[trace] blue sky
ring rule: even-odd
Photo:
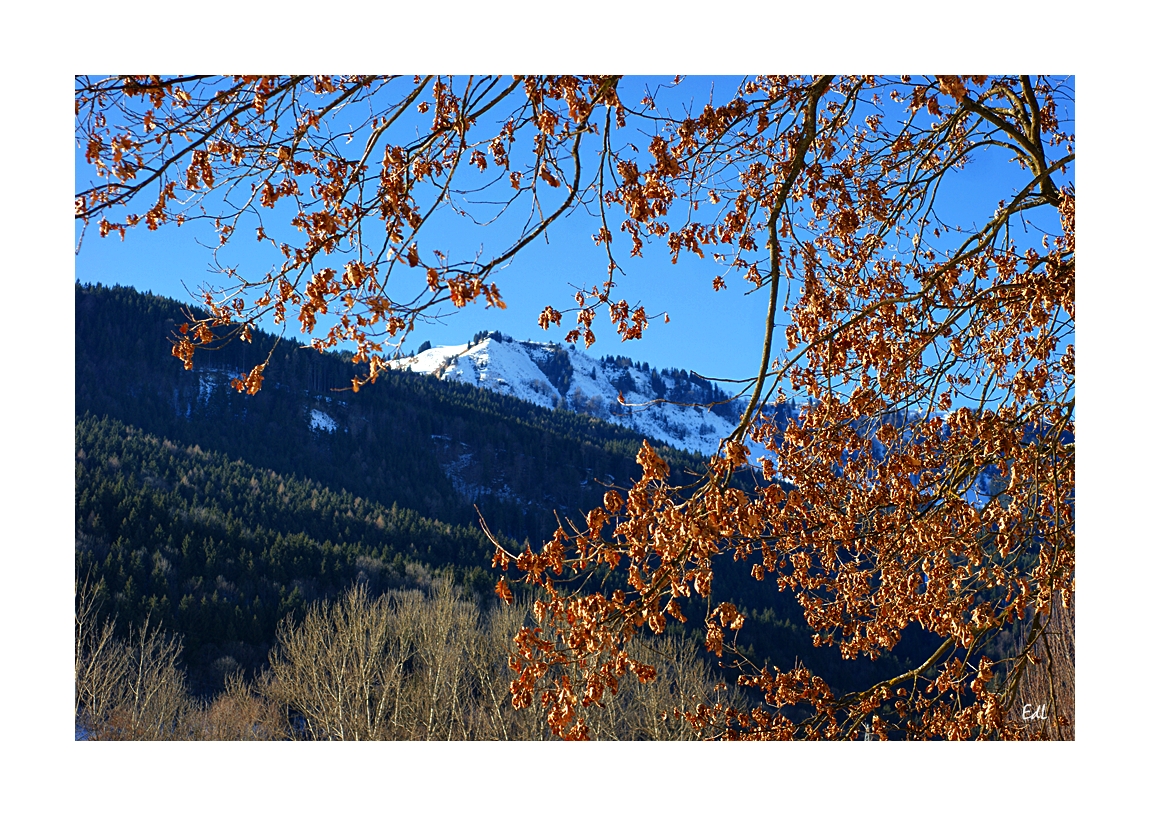
[[[710,281],[726,267],[684,252],[674,265],[663,246],[649,245],[642,258],[627,257],[626,236],[617,236],[616,257],[623,270],[617,295],[646,308],[648,315],[669,314],[670,322],[654,318],[644,339],[622,343],[603,317],[595,326],[598,342],[589,350],[592,355],[621,354],[662,367],[686,368],[707,376],[734,379],[752,376],[757,371],[768,304],[766,288],[748,297],[744,280],[729,274],[728,289],[715,293]],[[601,283],[606,277],[606,255],[590,238],[598,227],[597,214],[577,210],[560,219],[494,277],[509,308],[503,311],[474,305],[416,329],[412,349],[425,340],[437,345],[462,343],[480,329],[499,330],[518,339],[561,340],[574,323],[574,315],[567,316],[561,328],[544,332],[537,323],[539,313],[547,304],[561,310],[573,307],[574,286]],[[141,228],[129,231],[125,241],[114,235],[102,239],[90,229],[74,264],[77,281],[126,285],[189,302],[203,283],[223,284],[222,276],[212,272],[214,235],[207,225],[190,224],[177,228],[172,224],[153,233]],[[420,240],[424,256],[432,245],[449,251],[453,259],[472,258],[482,247],[488,255],[511,242],[522,222],[509,216],[481,228],[447,210],[438,224],[433,218],[425,229],[436,230]],[[956,221],[969,226],[992,210],[995,201],[1005,195],[1002,175],[1005,165],[998,157],[992,165],[977,159],[957,178],[951,213]],[[711,100],[728,101],[740,78],[735,76],[690,77],[678,87],[670,87],[667,78],[636,77],[626,80],[631,90],[658,89],[657,101],[697,112]],[[244,239],[241,230],[227,248],[221,261],[252,277],[260,277],[283,259],[267,245]],[[632,118],[627,128],[613,133],[615,142],[633,141],[645,155],[645,125]],[[608,209],[608,223],[615,230],[623,216],[618,208]],[[79,178],[91,171],[77,150],[76,171]],[[406,270],[416,286],[423,286],[422,271]],[[1016,171],[1019,184],[1029,181],[1026,173]],[[349,157],[359,148],[353,142]]]
[[[616,236],[616,259],[623,266],[616,295],[645,308],[649,316],[669,314],[670,322],[655,318],[643,340],[622,343],[603,317],[595,326],[598,342],[589,350],[592,355],[621,354],[659,366],[692,369],[706,376],[735,379],[751,376],[757,371],[768,304],[766,288],[748,297],[744,280],[728,274],[728,289],[715,293],[710,281],[726,267],[684,252],[673,265],[665,248],[654,243],[641,258],[627,257],[626,236]],[[601,283],[606,277],[606,255],[590,238],[598,227],[597,214],[577,210],[560,219],[494,277],[508,306],[507,310],[485,309],[475,304],[436,323],[420,325],[412,335],[412,349],[425,340],[438,345],[462,343],[480,329],[499,330],[519,339],[560,340],[574,324],[574,315],[567,316],[561,328],[544,332],[536,323],[543,306],[571,309],[574,286]],[[190,224],[177,228],[171,224],[154,233],[141,228],[129,231],[125,241],[114,235],[101,239],[90,229],[74,264],[78,281],[122,284],[189,302],[202,283],[223,284],[223,277],[212,272],[214,235],[207,225]],[[1004,165],[999,155],[993,162],[977,159],[954,180],[954,193],[946,202],[954,221],[969,226],[987,216],[997,200],[1030,179],[1027,174]],[[481,247],[490,255],[513,240],[522,220],[507,216],[481,228],[449,211],[428,222],[420,242],[425,257],[432,246],[448,250],[453,260],[474,257]],[[657,102],[696,112],[713,97],[718,102],[728,101],[740,78],[735,76],[691,76],[677,87],[669,87],[668,78],[630,77],[622,92],[657,88]],[[242,228],[220,259],[250,277],[260,277],[283,259],[267,245],[244,239]],[[630,140],[644,156],[647,129],[632,117],[627,128],[613,133],[615,144]],[[75,159],[78,179],[91,172],[78,150]],[[608,209],[608,224],[616,230],[623,213],[618,208]],[[405,269],[415,287],[424,285],[422,272]],[[1003,172],[1017,174],[1004,184]],[[349,157],[360,147],[352,143]]]
[[[745,377],[758,368],[767,303],[763,293],[747,298],[738,284],[716,294],[710,282],[724,268],[685,254],[673,266],[665,249],[655,244],[638,259],[616,252],[623,271],[618,292],[633,306],[644,305],[649,315],[668,313],[671,321],[653,320],[645,339],[622,343],[603,317],[595,326],[597,341],[589,351],[592,355],[621,354],[659,366],[692,369],[710,377]],[[494,277],[508,308],[502,311],[473,305],[436,324],[423,324],[412,334],[416,344],[429,340],[435,345],[462,343],[481,329],[499,330],[519,339],[560,340],[574,324],[574,315],[567,316],[559,329],[541,330],[537,316],[547,304],[563,311],[573,306],[574,285],[601,283],[606,277],[607,256],[590,238],[598,227],[595,216],[576,211],[554,223],[545,235],[530,245]],[[209,271],[214,258],[205,246],[214,243],[214,233],[204,225],[188,224],[177,229],[173,224],[153,233],[141,228],[129,230],[125,241],[114,235],[101,239],[92,228],[85,237],[75,265],[77,281],[126,285],[188,302],[202,282],[222,283],[222,277]],[[470,258],[482,245],[488,252],[509,242],[520,224],[508,217],[480,230],[449,212],[438,228],[439,246],[451,248],[453,258]],[[277,263],[278,254],[238,237],[228,246],[227,263],[251,274],[261,274]],[[698,109],[709,100],[713,84],[729,94],[738,77],[693,77],[677,90],[682,102]],[[620,134],[641,144],[645,143],[634,124]],[[89,172],[82,156],[76,156],[77,176]],[[623,215],[617,210],[607,213],[614,229]],[[656,82],[639,76],[629,81],[639,85]],[[429,238],[420,239],[422,252],[433,245]],[[422,273],[409,273],[422,281]]]

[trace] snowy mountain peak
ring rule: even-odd
[[[593,358],[572,346],[514,340],[498,332],[477,334],[471,343],[427,349],[413,356],[392,361],[391,367],[484,388],[549,408],[564,408],[622,425],[646,437],[679,448],[707,454],[714,452],[723,438],[733,432],[743,406],[707,381],[681,370],[659,371],[625,357]]]
[[[625,357],[593,358],[572,346],[514,340],[500,333],[481,333],[464,345],[436,347],[390,362],[391,367],[484,388],[549,408],[563,408],[625,426],[648,439],[706,455],[715,453],[723,439],[732,433],[746,406],[745,400],[734,399],[708,381],[682,370],[656,370]],[[966,492],[966,500],[978,508],[986,504],[996,473],[989,469],[979,474]],[[763,410],[772,415],[779,431],[799,418],[804,405],[793,401],[765,405]],[[944,414],[897,410],[881,418],[898,426],[912,425],[932,416],[947,420]],[[761,444],[749,442],[752,462],[762,455],[774,460]],[[881,457],[884,447],[874,440]]]

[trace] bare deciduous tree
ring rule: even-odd
[[[510,704],[509,638],[530,618],[529,606],[497,607],[482,611],[445,577],[436,578],[427,594],[419,591],[392,592],[372,601],[363,585],[358,585],[336,601],[314,605],[298,625],[288,621],[281,627],[265,693],[294,717],[296,736],[312,739],[503,739],[545,739],[553,736],[541,706],[516,710]],[[637,640],[634,648],[650,662],[664,683],[640,683],[633,675],[621,677],[618,694],[605,696],[590,714],[595,739],[695,739],[701,734],[674,712],[734,699],[730,692],[716,692],[719,682],[688,641],[681,637],[657,645]]]
[[[105,740],[128,739],[161,740],[192,737],[199,715],[198,703],[187,693],[184,674],[178,663],[182,648],[179,638],[168,635],[146,620],[125,639],[116,638],[114,620],[97,623],[97,589],[85,583],[77,586],[75,604],[76,674],[75,709],[77,723],[85,729],[90,739]]]
[[[1032,619],[1022,627],[1015,644],[1015,652],[1027,655],[1027,660],[1018,662],[1006,679],[1005,698],[1009,724],[1021,735],[1031,738],[1066,740],[1075,740],[1075,603],[1072,594],[1067,605],[1055,604],[1049,616]]]

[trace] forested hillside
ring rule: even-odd
[[[564,410],[551,410],[477,388],[394,371],[355,394],[342,390],[354,370],[349,360],[280,341],[264,389],[252,397],[228,387],[229,374],[265,356],[275,340],[257,333],[251,342],[198,353],[192,372],[170,356],[168,339],[178,328],[188,307],[127,288],[76,287],[76,566],[78,578],[99,585],[102,615],[114,615],[123,632],[147,619],[184,638],[184,658],[193,688],[207,694],[220,690],[229,672],[264,667],[280,621],[362,582],[373,594],[430,584],[433,574],[447,570],[464,591],[486,604],[492,597],[491,545],[479,528],[477,511],[511,549],[550,538],[559,515],[573,517],[600,503],[607,483],[626,485],[639,473],[634,459],[642,438],[617,426]],[[756,659],[788,666],[800,661],[847,689],[909,662],[903,655],[846,667],[832,650],[813,648],[795,598],[736,569],[717,568],[716,596],[736,601],[748,616],[737,645]],[[703,469],[699,458],[668,448],[659,450],[680,476]],[[692,633],[706,609],[698,600],[684,606]],[[915,639],[896,654],[918,654],[932,644]]]
[[[343,355],[321,354],[286,340],[278,343],[263,392],[251,397],[228,387],[232,372],[265,358],[275,339],[257,332],[251,344],[237,343],[204,353],[189,373],[170,354],[170,340],[189,306],[126,289],[95,286],[76,289],[76,414],[109,415],[160,437],[227,453],[255,465],[297,475],[383,503],[399,505],[452,524],[475,523],[477,505],[491,526],[517,538],[549,538],[555,524],[551,509],[578,511],[601,501],[604,480],[626,483],[639,472],[634,457],[642,438],[614,425],[566,411],[553,411],[475,388],[394,372],[354,396],[347,386],[356,368]],[[663,447],[661,451],[677,469],[700,469],[701,460]],[[315,426],[316,411],[335,425],[333,432]]]
[[[76,422],[77,575],[103,581],[106,611],[133,625],[148,618],[185,637],[186,660],[202,674],[194,680],[218,687],[227,671],[238,666],[251,669],[265,661],[278,622],[293,612],[298,618],[310,601],[333,596],[359,581],[375,591],[429,581],[428,565],[457,565],[454,576],[467,587],[489,595],[492,580],[482,567],[491,546],[474,525],[453,525],[428,519],[408,509],[384,505],[307,479],[287,476],[193,446],[180,446],[112,419],[84,416]]]

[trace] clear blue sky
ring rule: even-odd
[[[672,266],[665,248],[651,246],[641,258],[626,258],[626,251],[616,254],[624,270],[619,293],[633,306],[644,305],[649,315],[668,312],[670,323],[654,319],[645,339],[622,343],[603,317],[595,326],[597,341],[589,351],[592,355],[621,354],[659,366],[693,369],[710,377],[747,377],[757,369],[767,306],[765,295],[744,296],[738,280],[726,291],[715,293],[710,282],[724,268],[685,254]],[[494,278],[507,304],[506,311],[470,306],[437,325],[420,325],[412,336],[417,343],[428,340],[437,345],[463,343],[481,329],[502,331],[518,339],[560,340],[574,324],[574,315],[566,316],[560,328],[540,329],[537,316],[546,304],[562,310],[574,307],[572,285],[601,283],[606,277],[606,254],[590,240],[598,225],[587,213],[575,213],[554,223],[545,237],[537,239]],[[90,228],[76,259],[77,281],[121,284],[186,301],[202,282],[223,283],[222,277],[211,273],[212,253],[196,241],[211,245],[215,239],[210,229],[189,225],[180,228],[170,225],[158,231],[129,230],[125,241],[114,235],[102,239]],[[479,231],[457,218],[448,222],[452,231],[441,230],[454,258],[472,256],[481,242],[489,250],[505,244],[519,225],[508,218]],[[235,239],[228,248],[228,264],[263,273],[278,261],[262,247]],[[708,101],[713,83],[730,93],[738,77],[692,78],[678,89],[684,104],[694,104],[695,111]],[[643,144],[636,123],[620,134]],[[78,176],[89,171],[81,155],[75,161]],[[618,209],[608,214],[614,228],[623,217]],[[425,239],[420,242],[425,255],[432,244]],[[644,84],[648,79],[636,78],[629,81]]]
[[[644,305],[649,316],[668,312],[670,323],[654,318],[645,339],[621,343],[603,315],[595,327],[598,342],[589,350],[592,355],[623,354],[656,366],[692,369],[708,377],[745,378],[757,372],[767,306],[767,289],[748,297],[744,280],[729,274],[727,290],[715,292],[710,281],[726,268],[684,252],[673,266],[665,248],[652,244],[641,258],[627,258],[626,236],[618,236],[616,258],[624,268],[617,293],[633,306]],[[548,304],[564,311],[572,306],[573,285],[602,283],[606,275],[606,255],[590,238],[598,226],[594,216],[577,211],[552,225],[545,241],[540,237],[494,277],[509,308],[500,311],[472,305],[437,324],[417,326],[412,347],[428,339],[435,345],[463,343],[480,329],[498,330],[520,339],[561,340],[574,323],[574,315],[565,316],[563,326],[545,332],[536,324],[540,310]],[[114,235],[102,239],[90,228],[76,259],[75,274],[78,281],[125,285],[190,302],[201,283],[223,284],[223,278],[211,272],[214,235],[205,225],[167,226],[159,231],[129,230],[125,241]],[[447,211],[435,232],[420,241],[424,257],[432,246],[449,250],[453,259],[473,257],[481,244],[489,252],[509,244],[521,223],[508,217],[480,229]],[[997,159],[992,166],[977,160],[956,179],[954,220],[969,225],[992,210],[997,199],[1004,195],[1001,174],[1005,165]],[[658,102],[673,98],[675,106],[699,111],[714,91],[716,101],[728,101],[739,77],[690,77],[677,88],[661,88]],[[283,260],[265,244],[259,245],[238,233],[228,247],[224,262],[256,278]],[[614,138],[633,141],[645,155],[642,124],[634,120]],[[632,87],[666,85],[667,79],[637,77],[626,80]],[[76,171],[79,178],[91,171],[77,150]],[[623,213],[617,208],[608,211],[609,224],[616,230]],[[1019,172],[1020,183],[1030,180]]]

